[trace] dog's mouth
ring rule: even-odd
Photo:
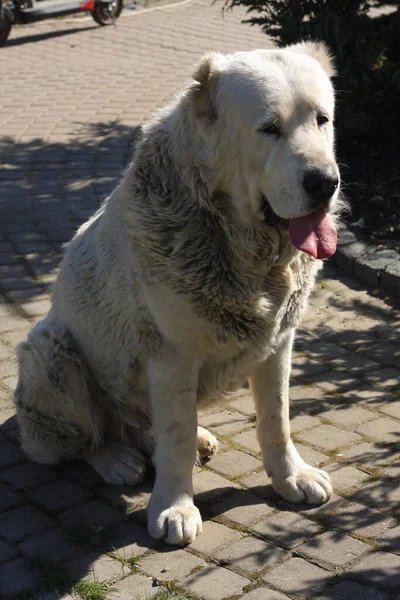
[[[337,244],[337,231],[331,215],[322,208],[303,216],[289,219],[283,219],[277,215],[272,209],[266,197],[263,195],[262,209],[264,216],[264,220],[267,226],[280,229],[288,230],[291,243],[296,248],[316,258],[321,259],[327,258],[331,256],[335,253]]]

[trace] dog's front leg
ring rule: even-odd
[[[151,536],[157,539],[163,538],[170,544],[190,544],[202,530],[202,523],[199,511],[193,502],[193,494],[192,473],[196,458],[197,416],[196,404],[198,369],[193,361],[188,361],[188,357],[178,356],[174,351],[171,354],[151,363],[148,370],[152,408],[153,430],[155,441],[154,461],[156,470],[156,480],[148,508],[148,530]]]
[[[250,381],[257,412],[257,433],[262,452],[264,467],[267,473],[271,477],[274,490],[288,500],[294,502],[303,502],[320,504],[327,501],[332,493],[332,489],[329,476],[326,472],[314,468],[306,464],[299,455],[290,437],[289,408],[289,381],[291,365],[291,354],[294,332],[293,329],[282,335],[277,350],[265,362],[258,366]]]

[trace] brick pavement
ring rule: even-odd
[[[221,439],[221,453],[194,474],[196,499],[205,520],[204,533],[187,549],[172,548],[148,538],[145,528],[145,507],[151,491],[150,479],[136,488],[106,486],[88,466],[79,462],[55,468],[29,464],[20,449],[11,396],[16,381],[15,346],[48,308],[50,288],[57,271],[63,245],[114,185],[130,154],[136,127],[152,110],[166,101],[185,82],[200,54],[211,49],[225,51],[266,46],[269,40],[257,30],[239,23],[244,13],[238,10],[221,17],[220,8],[197,0],[164,10],[129,14],[119,20],[117,29],[95,27],[90,19],[54,21],[14,30],[9,45],[1,50],[2,64],[0,131],[0,538],[0,598],[34,600],[169,598],[272,600],[311,598],[322,600],[395,600],[400,586],[399,466],[400,402],[400,314],[392,304],[327,265],[297,339],[291,388],[293,436],[303,457],[313,465],[322,465],[330,472],[337,493],[324,507],[294,506],[277,498],[262,470],[254,426],[254,408],[245,388],[224,406],[202,414],[200,420]],[[178,595],[176,583],[193,594]]]

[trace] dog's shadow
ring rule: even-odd
[[[0,517],[0,536],[7,539],[15,557],[12,562],[22,563],[32,577],[31,588],[37,593],[55,592],[60,595],[79,589],[83,581],[89,582],[116,581],[140,569],[151,578],[145,581],[156,587],[163,583],[175,580],[174,561],[180,562],[182,549],[151,538],[147,532],[146,506],[151,494],[155,474],[150,470],[141,484],[135,487],[106,485],[86,462],[77,461],[57,466],[46,466],[30,462],[19,446],[19,433],[15,417],[10,417],[0,427],[0,507],[3,511]],[[234,542],[238,543],[250,534],[259,540],[258,546],[241,549],[240,559],[248,559],[261,571],[269,561],[276,561],[276,555],[287,557],[287,552],[301,543],[302,537],[310,537],[309,526],[313,528],[310,543],[318,546],[320,534],[328,524],[333,543],[339,543],[344,534],[332,530],[331,515],[344,499],[338,497],[320,509],[309,505],[296,505],[283,501],[277,496],[265,475],[265,485],[258,483],[246,490],[228,481],[226,487],[211,487],[195,495],[195,502],[201,511],[205,528],[204,536],[210,535],[210,527],[224,526],[236,535]],[[211,552],[207,559],[214,564],[231,568],[230,543],[223,552]],[[371,495],[379,494],[384,506],[392,491],[380,482],[380,486],[371,490]],[[345,513],[335,517],[336,528],[345,529],[348,525]],[[18,590],[19,582],[15,580],[7,562],[9,584]],[[208,571],[192,569],[194,578],[206,576]],[[192,555],[199,556],[195,543],[189,550]],[[391,574],[378,573],[379,577],[390,581]],[[369,525],[370,511],[366,511],[364,524]],[[247,518],[250,513],[258,515],[253,522],[251,517]],[[150,559],[155,550],[158,559]],[[233,552],[232,567],[237,558]]]

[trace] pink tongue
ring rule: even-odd
[[[295,218],[289,220],[289,232],[291,243],[298,249],[313,256],[315,258],[321,259],[329,257],[335,253],[337,242],[337,232],[331,216],[325,213],[322,208],[314,212],[303,217]]]

